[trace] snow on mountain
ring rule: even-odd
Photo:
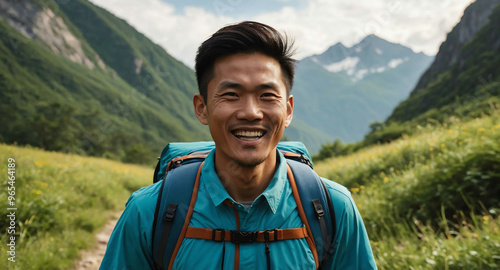
[[[319,55],[312,55],[310,59],[332,73],[343,73],[349,76],[353,82],[361,80],[370,74],[381,73],[395,68],[408,61],[416,54],[410,49],[399,44],[392,43],[384,40],[374,35],[369,35],[360,42],[349,48],[340,43],[335,44],[323,53]]]
[[[370,35],[354,46],[348,48],[339,42],[328,48],[325,52],[302,59],[297,66],[293,91],[296,102],[294,108],[294,120],[289,128],[285,132],[289,138],[304,141],[310,151],[314,152],[318,151],[321,145],[340,137],[343,142],[351,142],[361,140],[373,121],[383,121],[401,101],[405,99],[419,78],[420,74],[429,66],[433,58],[422,53],[415,53],[410,49],[404,46],[386,41],[374,35]]]
[[[328,71],[336,73],[337,72],[345,71],[349,74],[352,74],[356,66],[359,61],[359,57],[348,57],[343,60],[339,62],[332,63],[328,65],[323,65]]]

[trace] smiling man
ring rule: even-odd
[[[212,137],[216,145],[215,152],[215,171],[222,171],[231,166],[239,166],[241,173],[233,176],[229,179],[221,179],[222,183],[232,198],[237,201],[252,201],[266,189],[276,169],[277,162],[276,147],[281,138],[285,128],[291,123],[293,112],[293,96],[289,95],[284,81],[280,65],[276,59],[259,52],[246,52],[222,57],[216,60],[214,66],[213,77],[209,82],[205,93],[195,95],[194,100],[195,111],[198,118],[202,123],[209,126]]]
[[[180,240],[169,264],[170,269],[376,269],[365,228],[358,211],[347,189],[331,181],[323,179],[325,189],[330,196],[336,219],[334,227],[336,233],[332,245],[320,260],[306,233],[299,237],[278,239],[277,232],[286,233],[301,231],[306,227],[296,199],[285,156],[276,149],[285,129],[292,121],[294,100],[290,92],[293,86],[294,64],[290,42],[272,27],[256,22],[243,22],[222,28],[200,46],[196,59],[196,69],[199,91],[193,99],[195,113],[200,122],[209,127],[215,146],[201,166],[197,196],[194,204],[188,230],[209,231],[211,239],[201,238],[192,233]],[[158,267],[151,243],[155,209],[161,186],[160,182],[135,192],[127,202],[127,206],[110,239],[101,269],[153,269]],[[257,237],[256,231],[264,235],[265,243],[254,239],[243,244],[233,239],[216,239],[217,233],[236,232],[246,237],[251,233]],[[270,249],[267,238],[270,231],[274,231],[275,240]]]

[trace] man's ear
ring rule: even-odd
[[[207,110],[205,102],[203,98],[200,94],[195,94],[193,98],[193,103],[195,114],[198,119],[202,124],[207,125],[208,125]]]
[[[287,127],[291,124],[293,116],[293,105],[294,107],[293,99],[293,95],[289,95],[287,102],[287,115],[285,123],[285,127]]]

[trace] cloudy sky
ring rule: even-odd
[[[369,34],[375,34],[389,41],[402,44],[411,48],[416,52],[423,52],[429,55],[435,55],[441,42],[445,40],[446,35],[460,19],[464,10],[474,0],[354,0],[214,0],[91,0],[95,4],[104,8],[125,20],[156,43],[164,47],[166,51],[192,68],[197,47],[214,32],[224,25],[246,20],[253,20],[265,23],[285,32],[295,39],[297,50],[296,58],[300,59],[313,54],[319,54],[335,43],[340,42],[347,46],[353,45]]]

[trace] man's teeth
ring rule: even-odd
[[[263,136],[264,133],[261,131],[236,131],[234,135],[241,138],[241,139],[250,138],[256,138]]]

